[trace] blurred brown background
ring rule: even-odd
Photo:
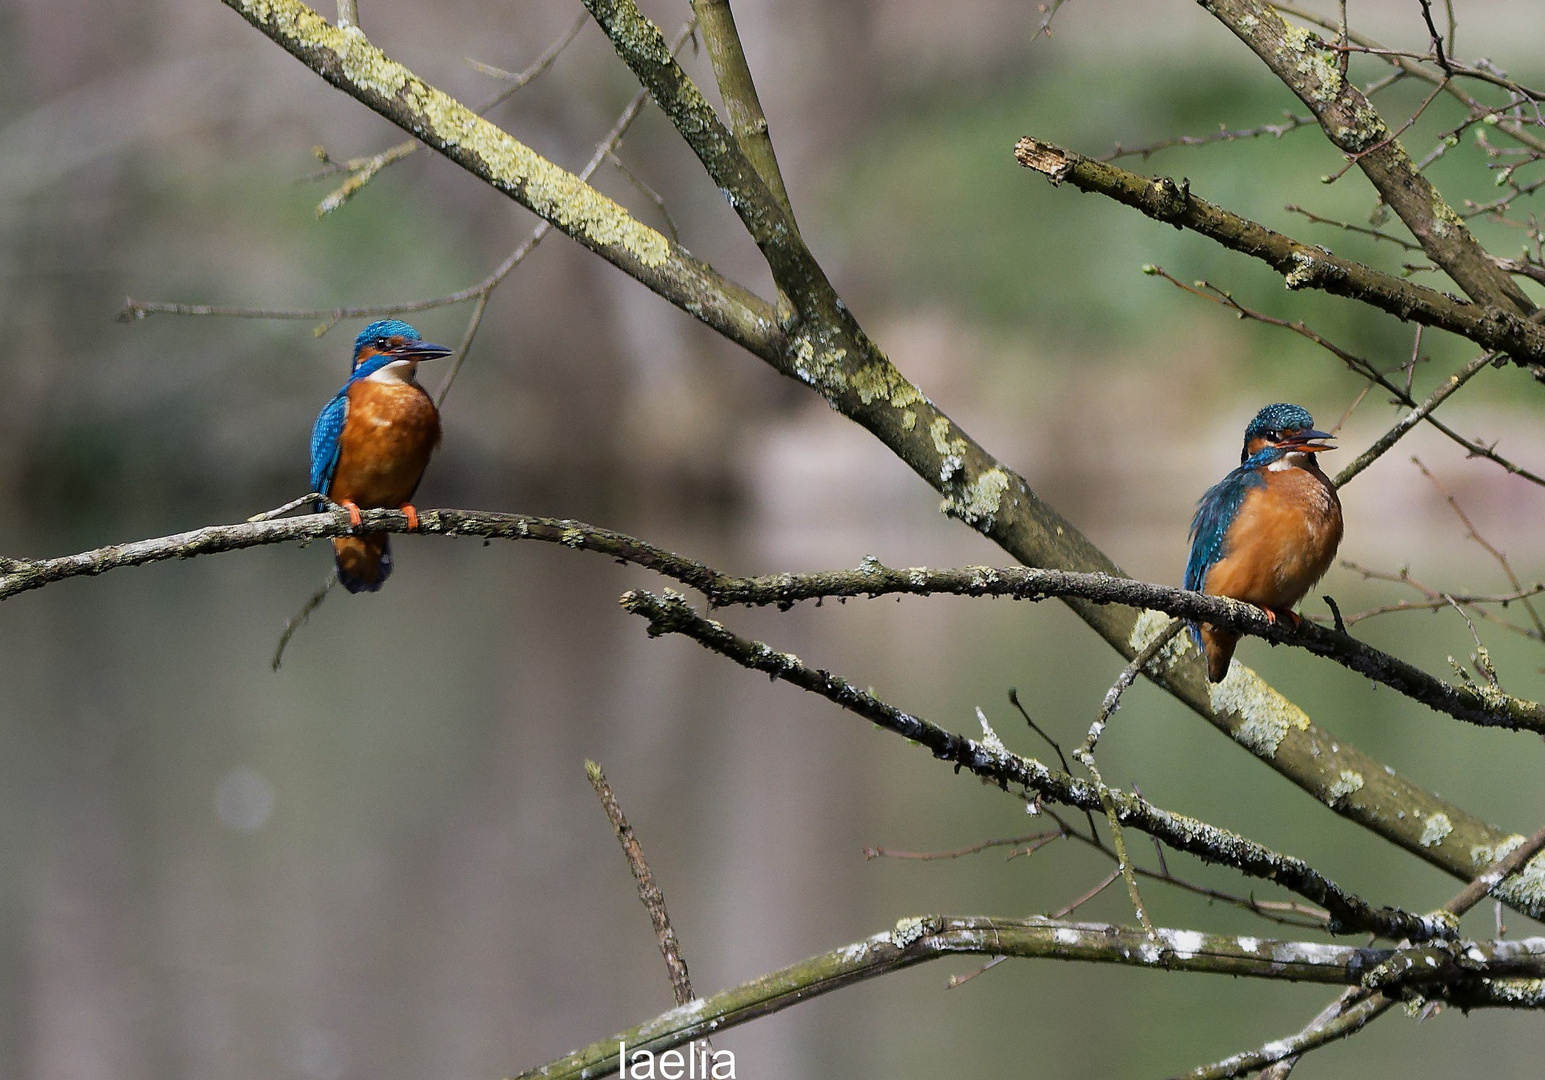
[[[0,608],[0,1074],[27,1078],[491,1078],[519,1071],[663,1011],[671,997],[646,917],[580,766],[603,762],[663,884],[700,993],[723,987],[924,912],[1034,914],[1078,896],[1105,873],[1085,852],[1054,846],[1027,860],[865,864],[862,847],[945,848],[1033,829],[1014,803],[822,703],[717,662],[682,640],[651,642],[614,599],[650,576],[564,549],[399,539],[396,576],[379,596],[333,596],[298,636],[279,675],[266,664],[282,622],[327,573],[325,549],[271,548],[63,583]],[[745,0],[735,6],[802,228],[860,319],[905,372],[1137,577],[1178,582],[1193,500],[1235,462],[1240,430],[1261,403],[1294,399],[1334,423],[1360,384],[1296,336],[1241,322],[1138,271],[1146,261],[1232,289],[1245,303],[1299,319],[1388,367],[1410,354],[1410,328],[1326,296],[1289,295],[1266,268],[1016,168],[1012,143],[1029,133],[1085,151],[1272,122],[1299,103],[1195,4],[1073,0],[1039,41],[1035,5],[1004,0]],[[343,377],[355,322],[314,339],[309,322],[158,318],[115,324],[123,298],[317,308],[437,295],[477,281],[531,229],[531,216],[428,152],[390,168],[341,212],[316,222],[313,144],[343,158],[383,150],[401,133],[316,78],[215,1],[0,0],[0,366],[0,551],[31,557],[240,518],[303,493],[310,421]],[[860,430],[559,235],[502,287],[445,411],[446,438],[418,502],[574,516],[634,533],[734,571],[1004,561],[1001,551],[937,513],[937,496]],[[720,1037],[746,1078],[995,1075],[1104,1078],[1160,1076],[1297,1029],[1326,999],[1325,990],[1017,961],[945,992],[955,963],[930,966],[842,992]],[[1120,663],[1057,605],[911,599],[727,614],[725,620],[957,729],[982,705],[1013,748],[1041,754],[1004,704],[1010,685],[1060,738],[1081,734]],[[1150,687],[1137,687],[1104,743],[1107,778],[1301,856],[1378,902],[1433,907],[1456,883],[1337,819]],[[1529,831],[1542,819],[1540,740],[1460,726],[1331,667],[1251,642],[1241,654],[1332,731],[1507,828]],[[1276,227],[1393,269],[1398,256],[1284,212],[1285,202],[1361,222],[1373,199],[1358,173],[1320,185],[1342,162],[1313,129],[1275,140],[1173,151],[1131,167],[1188,176],[1196,191]],[[580,8],[567,2],[361,3],[364,29],[395,58],[467,101],[492,89],[464,57],[518,70],[565,30]],[[1450,588],[1501,591],[1502,576],[1399,450],[1347,489],[1347,556]],[[1536,1017],[1446,1013],[1418,1026],[1400,1014],[1306,1062],[1301,1077],[1537,1076],[1544,1042]],[[541,152],[577,168],[635,88],[594,27],[494,117]],[[666,121],[648,112],[619,153],[667,202],[686,246],[766,292],[757,253]],[[1409,439],[1528,581],[1543,576],[1542,492],[1422,431]],[[1545,397],[1515,369],[1483,374],[1444,413],[1538,472],[1545,468]],[[1545,27],[1534,3],[1458,1],[1460,48],[1538,82]],[[1367,623],[1366,636],[1437,672],[1474,646],[1448,612]],[[1416,3],[1353,3],[1354,26],[1401,47],[1426,48]],[[1545,694],[1540,644],[1484,628],[1509,691]],[[1431,173],[1452,201],[1495,198],[1481,155],[1467,141]],[[1156,920],[1219,930],[1260,925],[1150,885]],[[1397,415],[1373,393],[1344,429],[1345,462]],[[1323,584],[1348,611],[1400,595],[1336,568]],[[468,310],[446,307],[413,319],[428,339],[457,341]],[[1419,389],[1469,355],[1432,333]],[[1442,101],[1406,141],[1418,155],[1456,118]],[[659,213],[614,171],[599,183],[650,222]],[[1483,240],[1511,255],[1519,233],[1482,222]],[[1201,880],[1247,892],[1251,884],[1174,859]],[[674,29],[688,5],[655,1],[646,10]],[[1380,99],[1390,117],[1422,97],[1401,87]],[[1084,912],[1130,919],[1116,890]]]

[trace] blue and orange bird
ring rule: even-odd
[[[1334,486],[1318,466],[1315,454],[1336,448],[1322,441],[1333,437],[1314,428],[1311,414],[1297,405],[1278,403],[1262,408],[1246,429],[1240,465],[1202,496],[1191,526],[1192,545],[1185,575],[1185,588],[1244,601],[1262,608],[1272,621],[1285,616],[1296,624],[1300,618],[1291,610],[1328,569],[1343,535],[1342,510]],[[1191,634],[1206,655],[1209,682],[1224,679],[1239,636],[1210,626],[1191,624]]]
[[[414,379],[418,363],[450,355],[453,350],[421,340],[417,331],[405,322],[390,320],[371,323],[355,339],[351,377],[323,409],[312,430],[310,487],[348,510],[353,524],[361,524],[361,509],[399,508],[407,515],[411,529],[418,528],[417,512],[410,503],[441,436],[439,414],[431,398]],[[340,582],[351,592],[378,591],[392,570],[392,561],[387,534],[374,533],[332,539]]]

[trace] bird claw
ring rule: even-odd
[[[407,517],[408,531],[417,531],[420,526],[418,514],[415,508],[410,504],[404,503],[399,508],[402,513]]]
[[[1295,630],[1301,626],[1302,617],[1290,608],[1279,611],[1269,608],[1261,608],[1269,625],[1275,626],[1280,619],[1285,619],[1290,627]]]
[[[346,500],[339,504],[348,512],[351,526],[358,527],[362,524],[362,515],[359,506],[352,501]]]

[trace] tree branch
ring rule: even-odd
[[[1400,950],[1378,950],[1300,942],[1203,934],[1188,930],[1158,929],[1158,946],[1144,932],[1110,925],[1038,919],[1013,920],[982,917],[927,916],[899,920],[894,929],[819,955],[664,1014],[515,1078],[519,1080],[583,1080],[607,1075],[617,1070],[619,1045],[658,1054],[711,1033],[739,1025],[842,987],[949,955],[992,955],[1118,964],[1172,971],[1190,971],[1327,984],[1357,985],[1367,970],[1400,954]],[[1484,958],[1474,972],[1447,969],[1435,978],[1460,979],[1471,1006],[1538,1007],[1527,982],[1511,973],[1545,971],[1545,938],[1471,947]],[[1507,979],[1491,979],[1490,971],[1509,972]]]
[[[730,283],[640,224],[615,205],[382,55],[358,33],[337,31],[296,0],[223,0],[328,81],[399,124],[498,189],[525,203],[650,287],[787,375],[815,388],[838,412],[863,426],[945,497],[942,507],[1029,565],[1119,574],[1115,564],[1029,487],[1022,477],[986,452],[907,380],[860,330],[832,322],[797,325],[787,337],[779,331],[771,306]],[[1332,810],[1467,880],[1486,865],[1485,853],[1510,836],[1399,775],[1340,739],[1314,726],[1302,711],[1253,674],[1225,696],[1215,696],[1197,663],[1169,672],[1161,686]],[[1070,607],[1127,659],[1143,646],[1137,610],[1069,601]],[[1357,775],[1363,785],[1348,793],[1346,775]]]
[[[1057,803],[1089,811],[1105,811],[1098,785],[1078,780],[1037,760],[955,734],[929,721],[901,711],[826,670],[808,667],[798,657],[734,635],[719,623],[696,614],[678,593],[661,596],[630,590],[621,600],[625,609],[648,620],[650,635],[680,634],[742,666],[816,694],[886,730],[926,747],[933,755],[1007,790],[1015,786]],[[1155,807],[1139,796],[1107,788],[1119,824],[1153,835],[1173,848],[1276,883],[1330,910],[1333,930],[1372,929],[1385,936],[1419,939],[1454,933],[1446,921],[1373,906],[1331,882],[1301,860],[1278,853],[1227,830]]]
[[[797,235],[797,227],[770,136],[768,123],[760,102],[728,0],[692,0],[692,8],[698,20],[735,141],[761,178]]]
[[[1475,301],[1529,315],[1535,307],[1510,276],[1496,266],[1459,217],[1418,169],[1368,99],[1338,69],[1335,52],[1315,35],[1289,25],[1269,4],[1253,0],[1199,0],[1203,6],[1255,52],[1270,69],[1315,114],[1328,139],[1360,167],[1386,203],[1399,216],[1430,257]]]
[[[1506,307],[1465,302],[1296,240],[1197,197],[1167,177],[1152,180],[1104,162],[1100,162],[1027,136],[1014,148],[1019,163],[1048,177],[1055,185],[1067,181],[1081,190],[1097,192],[1160,221],[1190,229],[1229,248],[1262,260],[1283,276],[1290,289],[1313,288],[1363,302],[1400,318],[1456,333],[1492,350],[1507,352],[1518,364],[1545,364],[1545,328],[1532,323]]]
[[[677,1005],[685,1005],[695,998],[688,969],[680,951],[680,947],[661,892],[644,858],[641,847],[617,800],[599,764],[586,759],[585,766],[586,774],[614,831],[636,883],[640,900],[648,911],[667,970]]]
[[[1030,568],[890,569],[871,559],[857,570],[738,578],[631,537],[579,522],[512,514],[440,509],[420,512],[418,534],[540,540],[596,550],[645,567],[699,590],[714,605],[774,605],[785,609],[802,600],[902,594],[1010,597],[1034,601],[1053,597],[1147,609],[1302,648],[1335,661],[1439,711],[1478,725],[1545,732],[1545,708],[1487,686],[1453,686],[1346,634],[1304,620],[1296,628],[1240,601],[1107,575]],[[366,511],[361,527],[352,527],[345,512],[216,526],[49,559],[31,561],[11,559],[0,565],[0,600],[71,577],[96,575],[113,569],[272,544],[343,536],[364,532],[408,532],[406,516],[395,510]],[[1190,661],[1195,648],[1184,640],[1165,651],[1153,666],[1159,678]],[[1248,677],[1230,675],[1230,680],[1248,683]]]
[[[222,0],[246,20],[332,84],[339,87],[709,326],[758,355],[780,352],[780,335],[771,306],[633,217],[625,209],[384,55],[356,28],[335,28],[298,0]],[[662,38],[660,49],[669,55]]]

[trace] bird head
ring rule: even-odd
[[[386,320],[371,323],[356,337],[353,359],[353,377],[357,379],[367,377],[379,371],[390,370],[399,373],[405,378],[410,378],[418,362],[451,355],[454,350],[444,346],[423,341],[414,327],[400,320]]]
[[[1311,454],[1336,449],[1324,441],[1332,438],[1331,434],[1314,428],[1311,413],[1299,406],[1286,403],[1279,403],[1265,406],[1255,417],[1246,429],[1241,458],[1242,465],[1264,450],[1278,451],[1277,456],[1290,453]]]

